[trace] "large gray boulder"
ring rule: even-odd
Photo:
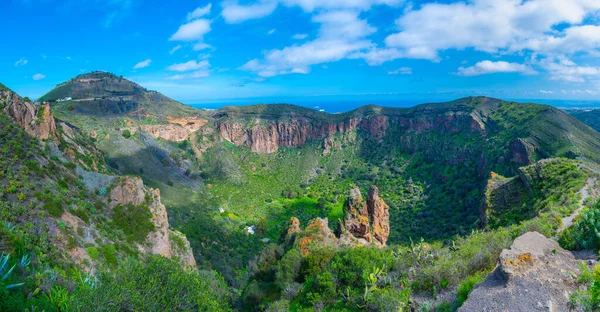
[[[508,311],[512,312],[527,311],[569,311],[569,294],[578,289],[576,278],[580,273],[578,262],[570,252],[560,248],[557,242],[547,238],[538,232],[529,232],[515,239],[510,249],[503,250],[500,257],[500,262],[495,270],[486,280],[475,287],[459,311],[468,312],[499,312]]]

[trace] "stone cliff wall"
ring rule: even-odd
[[[453,114],[435,115],[415,118],[411,117],[378,115],[359,118],[352,117],[340,122],[332,122],[316,121],[305,118],[295,118],[285,121],[276,121],[257,119],[247,124],[237,121],[215,121],[215,126],[222,138],[236,145],[244,145],[250,147],[252,151],[259,153],[271,153],[276,151],[281,147],[297,147],[313,139],[323,139],[337,133],[344,133],[357,130],[361,130],[367,133],[372,139],[382,139],[392,127],[397,131],[409,133],[410,132],[439,131],[443,133],[459,132],[468,129],[472,131],[483,131],[483,126],[470,115],[454,113]]]
[[[5,91],[0,91],[0,102],[5,103],[4,112],[22,127],[28,134],[37,138],[41,141],[52,141],[58,144],[59,142],[55,121],[53,116],[52,116],[49,103],[36,104],[26,101],[15,93],[6,89]]]

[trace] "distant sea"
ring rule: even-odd
[[[411,107],[420,104],[450,101],[456,99],[456,96],[437,96],[418,98],[402,98],[362,95],[347,97],[275,97],[253,98],[218,100],[194,101],[189,101],[186,104],[196,108],[207,109],[216,109],[228,106],[242,106],[258,104],[292,104],[330,113],[339,113],[349,111],[365,105],[374,104],[379,106],[394,107]],[[600,100],[569,100],[547,99],[506,99],[519,102],[528,102],[551,105],[560,108],[600,108]]]

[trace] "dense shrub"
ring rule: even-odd
[[[154,225],[152,222],[152,214],[147,206],[142,205],[136,206],[132,204],[125,205],[118,205],[113,208],[112,219],[113,217],[113,223],[126,234],[127,240],[135,242],[140,242],[144,241],[149,233],[154,230]]]
[[[61,217],[64,211],[64,208],[62,203],[60,199],[54,198],[50,198],[46,200],[46,201],[43,205],[43,207],[51,216],[56,217]]]
[[[577,217],[573,225],[565,230],[559,237],[559,242],[562,247],[567,249],[574,250],[589,249],[596,250],[600,249],[600,201],[591,207],[585,208],[581,215]]]
[[[113,270],[101,273],[96,288],[80,287],[74,297],[71,305],[75,310],[84,311],[225,311],[230,310],[230,294],[222,278],[217,274],[212,272],[189,270],[183,269],[178,262],[158,256],[150,256],[143,262],[131,261],[120,266]]]

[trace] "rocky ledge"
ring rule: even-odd
[[[559,247],[558,243],[536,232],[529,232],[517,238],[513,243],[510,249],[503,250],[500,257],[500,262],[495,270],[486,280],[475,287],[459,311],[465,312],[498,311],[569,311],[569,294],[578,289],[576,277],[580,273],[578,262],[570,252]]]

